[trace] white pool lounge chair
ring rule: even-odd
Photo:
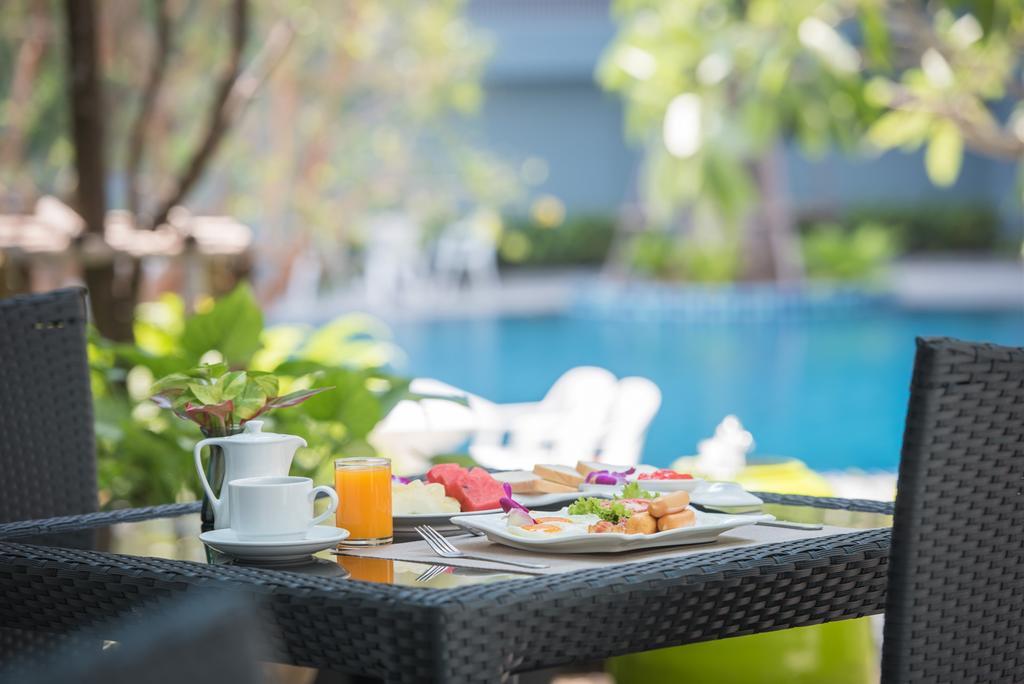
[[[648,428],[660,408],[662,395],[657,385],[649,379],[641,377],[626,377],[619,381],[615,399],[609,412],[607,429],[600,444],[597,460],[608,464],[631,466],[640,462]]]
[[[409,387],[412,393],[442,397],[449,396],[467,400],[470,406],[444,399],[403,400],[399,402],[385,418],[377,425],[367,439],[380,453],[393,459],[393,468],[406,473],[421,472],[429,466],[429,456],[455,451],[468,440],[480,423],[473,408],[477,402],[485,401],[458,388],[431,378],[416,378]]]
[[[481,429],[470,448],[470,454],[481,464],[496,468],[529,468],[538,463],[555,463],[573,465],[578,461],[592,458],[606,430],[608,415],[617,390],[617,381],[614,375],[603,368],[584,366],[571,369],[559,378],[540,402],[531,403],[482,405],[479,410],[487,412],[490,425]]]

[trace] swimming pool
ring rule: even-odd
[[[680,455],[694,453],[697,441],[709,435],[724,415],[735,413],[756,438],[756,454],[796,456],[818,470],[855,468],[893,470],[897,467],[916,336],[941,335],[1024,347],[1024,313],[912,313],[882,306],[844,320],[689,324],[646,322],[617,323],[569,316],[405,323],[394,325],[395,338],[408,355],[401,371],[437,378],[499,402],[538,400],[564,370],[577,365],[603,365],[618,376],[639,375],[652,379],[663,391],[663,406],[649,429],[644,461],[664,466]]]

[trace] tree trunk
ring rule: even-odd
[[[68,91],[71,115],[71,132],[77,176],[75,207],[85,222],[85,233],[80,244],[85,282],[90,292],[93,322],[104,336],[121,341],[130,341],[132,337],[132,319],[135,301],[135,271],[138,267],[134,260],[127,261],[119,274],[116,270],[112,250],[106,249],[104,235],[106,214],[104,140],[103,122],[105,111],[98,59],[96,0],[64,0],[68,48]]]
[[[752,170],[757,183],[760,196],[758,207],[751,219],[745,241],[746,275],[751,280],[786,282],[797,282],[803,278],[803,266],[799,240],[795,227],[787,195],[784,149],[778,144],[752,163]]]

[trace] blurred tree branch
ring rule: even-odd
[[[176,185],[175,191],[163,201],[150,223],[151,228],[156,228],[165,222],[170,211],[176,205],[181,203],[199,179],[227,131],[235,123],[247,106],[287,53],[294,36],[294,30],[286,20],[280,20],[272,26],[262,47],[244,71],[240,69],[242,51],[247,38],[248,28],[239,28],[246,25],[245,10],[240,8],[246,4],[246,0],[236,0],[233,49],[229,66],[225,70],[212,108],[206,135]]]
[[[214,154],[228,127],[226,106],[241,71],[242,57],[248,38],[248,0],[233,0],[231,12],[231,43],[229,57],[220,77],[209,112],[206,132],[177,181],[171,194],[162,200],[150,223],[151,227],[157,227],[165,223],[170,210],[182,201],[199,179],[206,165]]]
[[[156,0],[154,24],[156,43],[150,68],[140,101],[137,115],[134,122],[128,147],[126,170],[127,185],[126,204],[128,210],[137,222],[140,215],[139,188],[139,167],[143,158],[145,149],[145,133],[163,81],[171,50],[172,24],[167,0]]]

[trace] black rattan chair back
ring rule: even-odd
[[[84,289],[75,288],[34,295],[18,296],[0,301],[0,473],[0,522],[91,512],[97,509],[97,495],[93,415],[86,347],[86,310]]]
[[[1024,350],[940,338],[918,339],[900,469],[892,539],[882,661],[883,681],[889,684],[912,682],[1024,682],[1024,543],[1020,536],[1024,519]]]

